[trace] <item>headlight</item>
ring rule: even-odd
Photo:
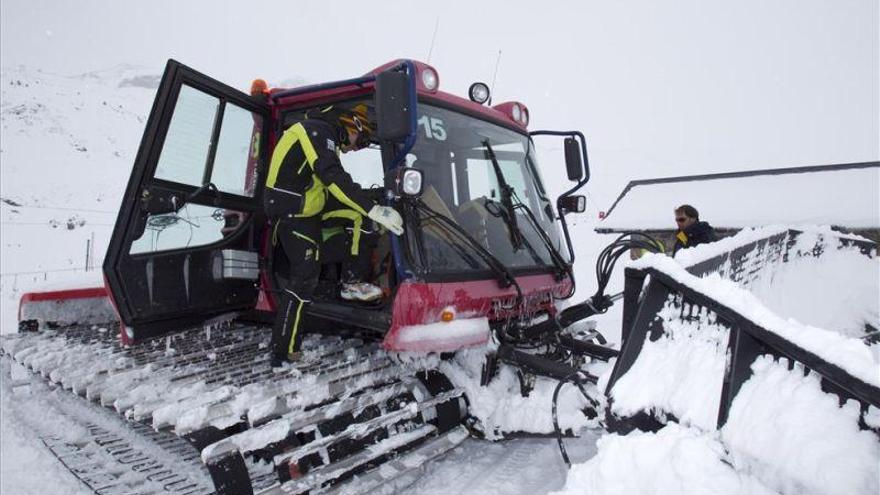
[[[430,68],[426,68],[422,70],[421,76],[423,85],[428,91],[435,91],[438,86],[438,78],[436,72]]]
[[[511,110],[512,118],[518,122],[521,122],[522,113],[521,108],[518,104],[514,104]]]
[[[482,104],[486,103],[489,99],[490,91],[488,87],[485,83],[479,82],[474,82],[470,87],[468,92],[471,100],[477,103]]]
[[[529,122],[529,113],[527,109],[523,107],[522,112],[522,121],[523,125],[527,126]]]
[[[415,169],[405,169],[401,182],[401,189],[403,194],[409,196],[417,196],[422,193],[423,179],[421,170]]]

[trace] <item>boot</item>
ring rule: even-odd
[[[382,290],[377,286],[369,283],[361,282],[356,283],[343,283],[340,295],[342,299],[350,301],[358,301],[369,302],[376,301],[382,298],[383,294]]]
[[[271,367],[276,368],[283,367],[285,363],[295,363],[299,362],[302,358],[302,352],[298,351],[295,351],[288,354],[284,357],[279,356],[272,354],[270,361]]]

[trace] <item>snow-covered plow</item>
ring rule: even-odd
[[[880,456],[880,348],[878,344],[878,262],[874,243],[824,230],[760,229],[681,253],[678,260],[650,255],[627,269],[623,325],[624,343],[605,391],[610,401],[605,415],[609,430],[624,434],[635,429],[655,431],[672,421],[703,431],[720,430],[725,447],[739,464],[776,489],[786,491],[793,486],[821,493],[871,493],[877,486],[876,462]]]
[[[110,301],[105,287],[86,288],[33,292],[24,293],[20,300],[18,318],[20,331],[35,331],[41,328],[54,328],[105,322],[115,320],[116,316]]]

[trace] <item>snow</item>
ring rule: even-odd
[[[570,471],[564,488],[553,495],[626,495],[630,494],[653,495],[675,494],[680,495],[767,495],[776,493],[748,474],[738,472],[730,464],[723,446],[715,434],[705,433],[672,423],[655,433],[633,432],[626,436],[610,435],[600,438],[598,442],[598,454],[587,462],[576,465]]]
[[[541,493],[564,488],[562,493],[767,493],[774,491],[825,493],[840,482],[838,493],[878,493],[866,465],[876,461],[877,447],[852,428],[853,405],[836,408],[815,389],[815,378],[783,373],[776,364],[758,363],[758,379],[747,383],[734,405],[728,430],[706,432],[712,406],[709,398],[689,400],[684,391],[696,392],[716,387],[724,332],[706,315],[697,321],[705,333],[686,350],[678,338],[667,338],[646,349],[643,366],[658,389],[632,387],[635,401],[657,403],[659,409],[673,411],[687,426],[671,424],[656,434],[606,435],[596,443],[599,433],[580,411],[585,402],[573,385],[561,389],[560,423],[581,435],[565,442],[576,465],[568,477],[553,440],[531,438],[497,442],[472,440],[429,466],[428,472],[405,493]],[[20,294],[27,291],[102,285],[100,270],[85,271],[86,241],[92,241],[92,266],[99,268],[158,80],[159,71],[121,65],[111,70],[70,77],[24,68],[4,68],[0,77],[0,123],[4,132],[0,144],[0,197],[0,216],[3,222],[0,285],[0,333],[13,332]],[[791,339],[804,339],[835,362],[850,363],[860,374],[877,372],[878,354],[871,359],[852,343],[861,318],[872,322],[871,295],[877,293],[876,263],[844,251],[824,253],[821,265],[804,258],[785,266],[771,279],[751,283],[751,299],[741,293],[747,289],[715,278],[704,282],[719,298],[727,294]],[[672,208],[687,197],[716,228],[748,217],[750,222],[795,224],[807,222],[878,225],[878,182],[875,168],[853,184],[839,176],[820,182],[821,191],[798,197],[796,191],[810,187],[805,176],[789,177],[781,188],[776,179],[749,184],[750,193],[710,192],[634,189],[601,227],[633,214],[638,221],[670,229]],[[88,493],[38,442],[43,428],[77,437],[77,429],[49,411],[52,404],[27,390],[12,390],[4,376],[2,382],[0,493]],[[539,379],[530,398],[519,396],[519,382],[512,370],[504,365],[489,387],[478,387],[484,348],[475,348],[441,364],[458,387],[463,387],[484,432],[492,439],[511,431],[550,432],[549,401],[555,382]],[[620,153],[608,150],[608,122],[594,119],[590,135],[594,180],[586,194],[603,194],[595,185],[610,176],[622,157],[649,168],[664,160],[637,148]],[[578,258],[579,299],[592,290],[592,261],[609,236],[596,235],[575,220],[571,229]],[[611,342],[619,342],[620,306],[595,319]],[[723,250],[726,241],[682,251],[675,262],[683,263]],[[637,113],[622,116],[616,124],[629,147],[634,116],[644,114],[644,100],[636,101]],[[795,156],[788,149],[770,150],[757,146],[754,155],[773,163],[775,157],[816,156],[814,149]],[[796,407],[789,418],[770,386],[777,386]],[[553,161],[541,161],[550,188],[566,181],[550,172]],[[180,428],[214,419],[206,414],[176,419]],[[565,97],[564,111],[576,116],[572,128],[588,124]],[[863,417],[870,426],[880,425],[880,411],[873,408]],[[634,95],[644,77],[614,78],[615,83],[631,81]],[[746,127],[764,133],[744,106]],[[622,99],[603,97],[616,115]],[[696,100],[695,120],[703,121],[704,106]],[[535,112],[535,117],[557,125],[558,119]],[[876,123],[864,127],[875,144]],[[684,326],[671,332],[680,336],[696,330]],[[773,452],[791,456],[793,460],[768,458]],[[835,126],[845,137],[855,126]],[[596,371],[605,383],[611,367]],[[691,159],[703,165],[707,160],[696,152]],[[616,276],[608,290],[618,288],[622,277]],[[626,398],[618,396],[614,406],[623,407]],[[446,82],[461,76],[449,70]],[[803,95],[791,97],[800,109]],[[831,215],[841,207],[843,220]],[[727,454],[730,445],[746,444]],[[679,140],[660,140],[677,147]],[[794,460],[805,463],[800,473]],[[676,358],[663,363],[662,355]]]
[[[65,493],[86,495],[90,493],[48,450],[35,443],[40,441],[34,435],[43,421],[57,422],[57,418],[46,412],[45,405],[37,398],[30,396],[29,390],[15,390],[8,379],[4,378],[0,380],[0,401],[2,401],[2,413],[0,419],[0,493],[5,493],[25,495],[44,495],[48,486],[63,488]]]
[[[441,362],[440,369],[456,386],[464,389],[468,400],[469,413],[480,421],[478,427],[487,439],[498,439],[511,432],[543,433],[548,434],[554,432],[551,411],[553,392],[558,382],[538,377],[528,397],[521,397],[520,382],[513,368],[500,363],[498,373],[486,387],[480,385],[482,367],[489,347],[485,346],[459,351],[452,360]],[[559,425],[561,429],[579,432],[588,427],[598,427],[598,421],[587,417],[582,410],[589,404],[576,386],[568,385],[561,389],[558,404]],[[601,396],[594,387],[593,396]]]
[[[753,322],[827,361],[835,364],[854,376],[874,386],[880,386],[880,357],[860,339],[843,333],[835,329],[826,329],[803,323],[791,317],[782,317],[769,308],[753,293],[734,282],[723,278],[715,272],[701,279],[688,273],[678,260],[661,255],[646,255],[630,265],[636,268],[654,268],[680,282],[724,304]],[[860,305],[855,308],[855,315],[867,313],[870,321],[878,322],[877,313],[880,302],[880,292],[877,288],[877,279],[880,269],[877,258],[863,262],[864,256],[851,248],[838,248],[833,245],[827,245],[827,250],[838,254],[831,254],[829,259],[838,267],[841,259],[846,259],[847,271],[836,273],[821,271],[833,280],[820,280],[826,284],[832,284],[827,293],[832,296],[830,307],[847,307],[850,290],[833,291],[834,288],[853,284],[857,287],[867,287],[866,306]],[[796,302],[804,294],[807,301],[813,300],[810,291],[814,289],[815,280],[808,285],[794,285],[790,281],[799,282],[796,277],[787,277],[786,294]],[[691,249],[701,254],[715,249],[710,243],[705,250],[698,246]],[[772,285],[762,290],[766,293],[781,290]],[[814,260],[816,264],[824,262],[824,255]],[[805,236],[800,242],[812,245]],[[754,232],[745,232],[744,237],[752,236]],[[791,269],[792,271],[806,264],[801,263]],[[841,300],[835,305],[835,299],[842,296]],[[853,272],[853,266],[860,270]],[[819,240],[818,234],[813,240]],[[846,321],[853,321],[848,316]],[[870,302],[871,297],[876,305]]]
[[[795,250],[799,250],[803,253],[811,253],[813,246],[820,242],[827,247],[819,258],[809,255],[794,257],[786,263],[778,264],[749,285],[749,290],[773,312],[783,318],[793,318],[805,324],[838,332],[849,337],[859,338],[864,336],[866,322],[880,323],[880,258],[869,258],[859,253],[856,248],[835,249],[829,245],[835,238],[827,236],[820,240],[818,234],[809,232],[800,236]]]
[[[692,425],[703,430],[713,430],[716,425],[723,378],[728,357],[727,352],[729,330],[715,321],[715,316],[704,309],[694,320],[686,321],[679,317],[680,310],[674,307],[670,300],[657,316],[662,322],[665,334],[656,341],[646,341],[638,358],[631,369],[616,382],[612,392],[612,411],[619,416],[630,416],[642,410],[651,410],[661,418],[669,412],[683,425]]]
[[[59,325],[95,323],[104,323],[116,320],[116,314],[108,297],[74,298],[57,300],[33,301],[21,304],[19,314],[20,320],[38,320],[43,328],[43,322],[49,321]]]
[[[104,285],[100,267],[156,87],[139,83],[152,74],[158,78],[158,72],[126,64],[108,70],[72,76],[63,76],[24,67],[4,67],[0,75],[0,162],[0,218],[2,233],[0,237],[0,334],[16,331],[19,299],[22,293],[53,288],[98,287]]]
[[[605,437],[599,441],[597,456],[571,470],[564,493],[691,493],[876,494],[880,488],[880,442],[874,432],[861,430],[858,423],[877,424],[877,412],[871,407],[864,414],[854,400],[840,406],[838,396],[822,392],[818,375],[806,373],[802,365],[774,361],[769,355],[758,358],[752,365],[753,374],[736,395],[722,430],[715,430],[723,374],[729,358],[726,353],[728,330],[704,309],[680,308],[672,296],[657,316],[665,334],[655,341],[647,340],[634,365],[614,386],[612,410],[621,416],[647,410],[667,425],[658,432]],[[686,250],[677,259],[651,254],[629,265],[640,268],[652,267],[713,298],[782,337],[840,367],[865,382],[877,386],[880,381],[880,357],[876,345],[868,346],[862,339],[866,323],[877,324],[880,301],[878,261],[838,242],[839,237],[826,228],[806,228],[790,248],[788,262],[780,263],[781,253],[770,249],[749,253],[741,260],[746,269],[734,274],[728,261],[718,272],[699,279],[684,268],[742,245],[787,231],[787,226],[745,230],[732,238]],[[708,480],[721,480],[711,490],[703,484]],[[642,475],[628,476],[634,469]]]
[[[407,495],[441,495],[454,494],[469,495],[502,494],[541,495],[563,487],[567,469],[561,458],[555,441],[541,438],[516,438],[500,442],[489,442],[484,440],[470,439],[443,457],[434,461],[424,475],[413,484],[400,492]],[[596,441],[600,433],[594,430],[587,430],[579,438],[565,438],[566,449],[573,462],[583,462],[596,454]]]
[[[473,317],[459,316],[451,321],[401,327],[398,331],[394,345],[396,350],[417,351],[427,349],[438,351],[445,350],[453,351],[462,347],[484,343],[488,340],[490,331],[488,317]]]
[[[733,402],[727,423],[720,431],[698,425],[686,426],[672,421],[656,433],[633,432],[626,436],[608,435],[598,440],[598,454],[585,462],[574,466],[570,472],[564,489],[558,494],[667,494],[736,494],[781,493],[787,495],[876,494],[880,488],[880,443],[874,433],[858,429],[860,413],[857,403],[849,402],[841,406],[835,396],[824,393],[815,374],[806,375],[799,364],[789,370],[786,362],[778,362],[769,357],[761,357],[752,365],[753,375],[743,386]],[[876,410],[865,417],[876,416]]]
[[[597,225],[597,229],[622,230],[666,230],[675,228],[673,210],[684,203],[694,205],[700,213],[700,219],[707,221],[715,228],[736,229],[753,226],[777,224],[812,224],[844,226],[850,228],[880,228],[880,165],[868,168],[714,179],[696,182],[690,181],[634,185]],[[846,194],[827,194],[828,191],[846,191]]]
[[[774,489],[787,494],[835,494],[839,493],[872,495],[880,492],[880,442],[874,433],[859,429],[859,405],[852,400],[840,407],[836,396],[822,392],[818,376],[814,374],[804,376],[803,366],[788,370],[785,362],[775,362],[765,355],[752,364],[753,376],[745,383],[733,402],[729,418],[722,431],[723,442],[729,447],[735,465],[752,474]]]

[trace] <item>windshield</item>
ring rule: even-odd
[[[507,217],[508,211],[502,204],[502,190],[498,183],[506,183],[511,188],[513,204],[524,204],[533,214],[539,228],[547,233],[554,247],[561,251],[560,237],[554,222],[552,205],[539,178],[532,143],[527,136],[494,124],[438,107],[419,104],[418,140],[407,158],[407,166],[421,169],[424,173],[425,182],[422,200],[430,209],[453,220],[508,268],[552,266],[552,257],[524,208],[514,208],[515,222]],[[428,217],[422,216],[419,243],[419,251],[422,261],[431,272],[453,272],[488,268],[484,261],[462,246],[462,241]],[[517,225],[522,234],[523,244],[516,249],[511,232]],[[497,172],[491,158],[493,151],[499,167]],[[499,182],[498,171],[504,176]]]

